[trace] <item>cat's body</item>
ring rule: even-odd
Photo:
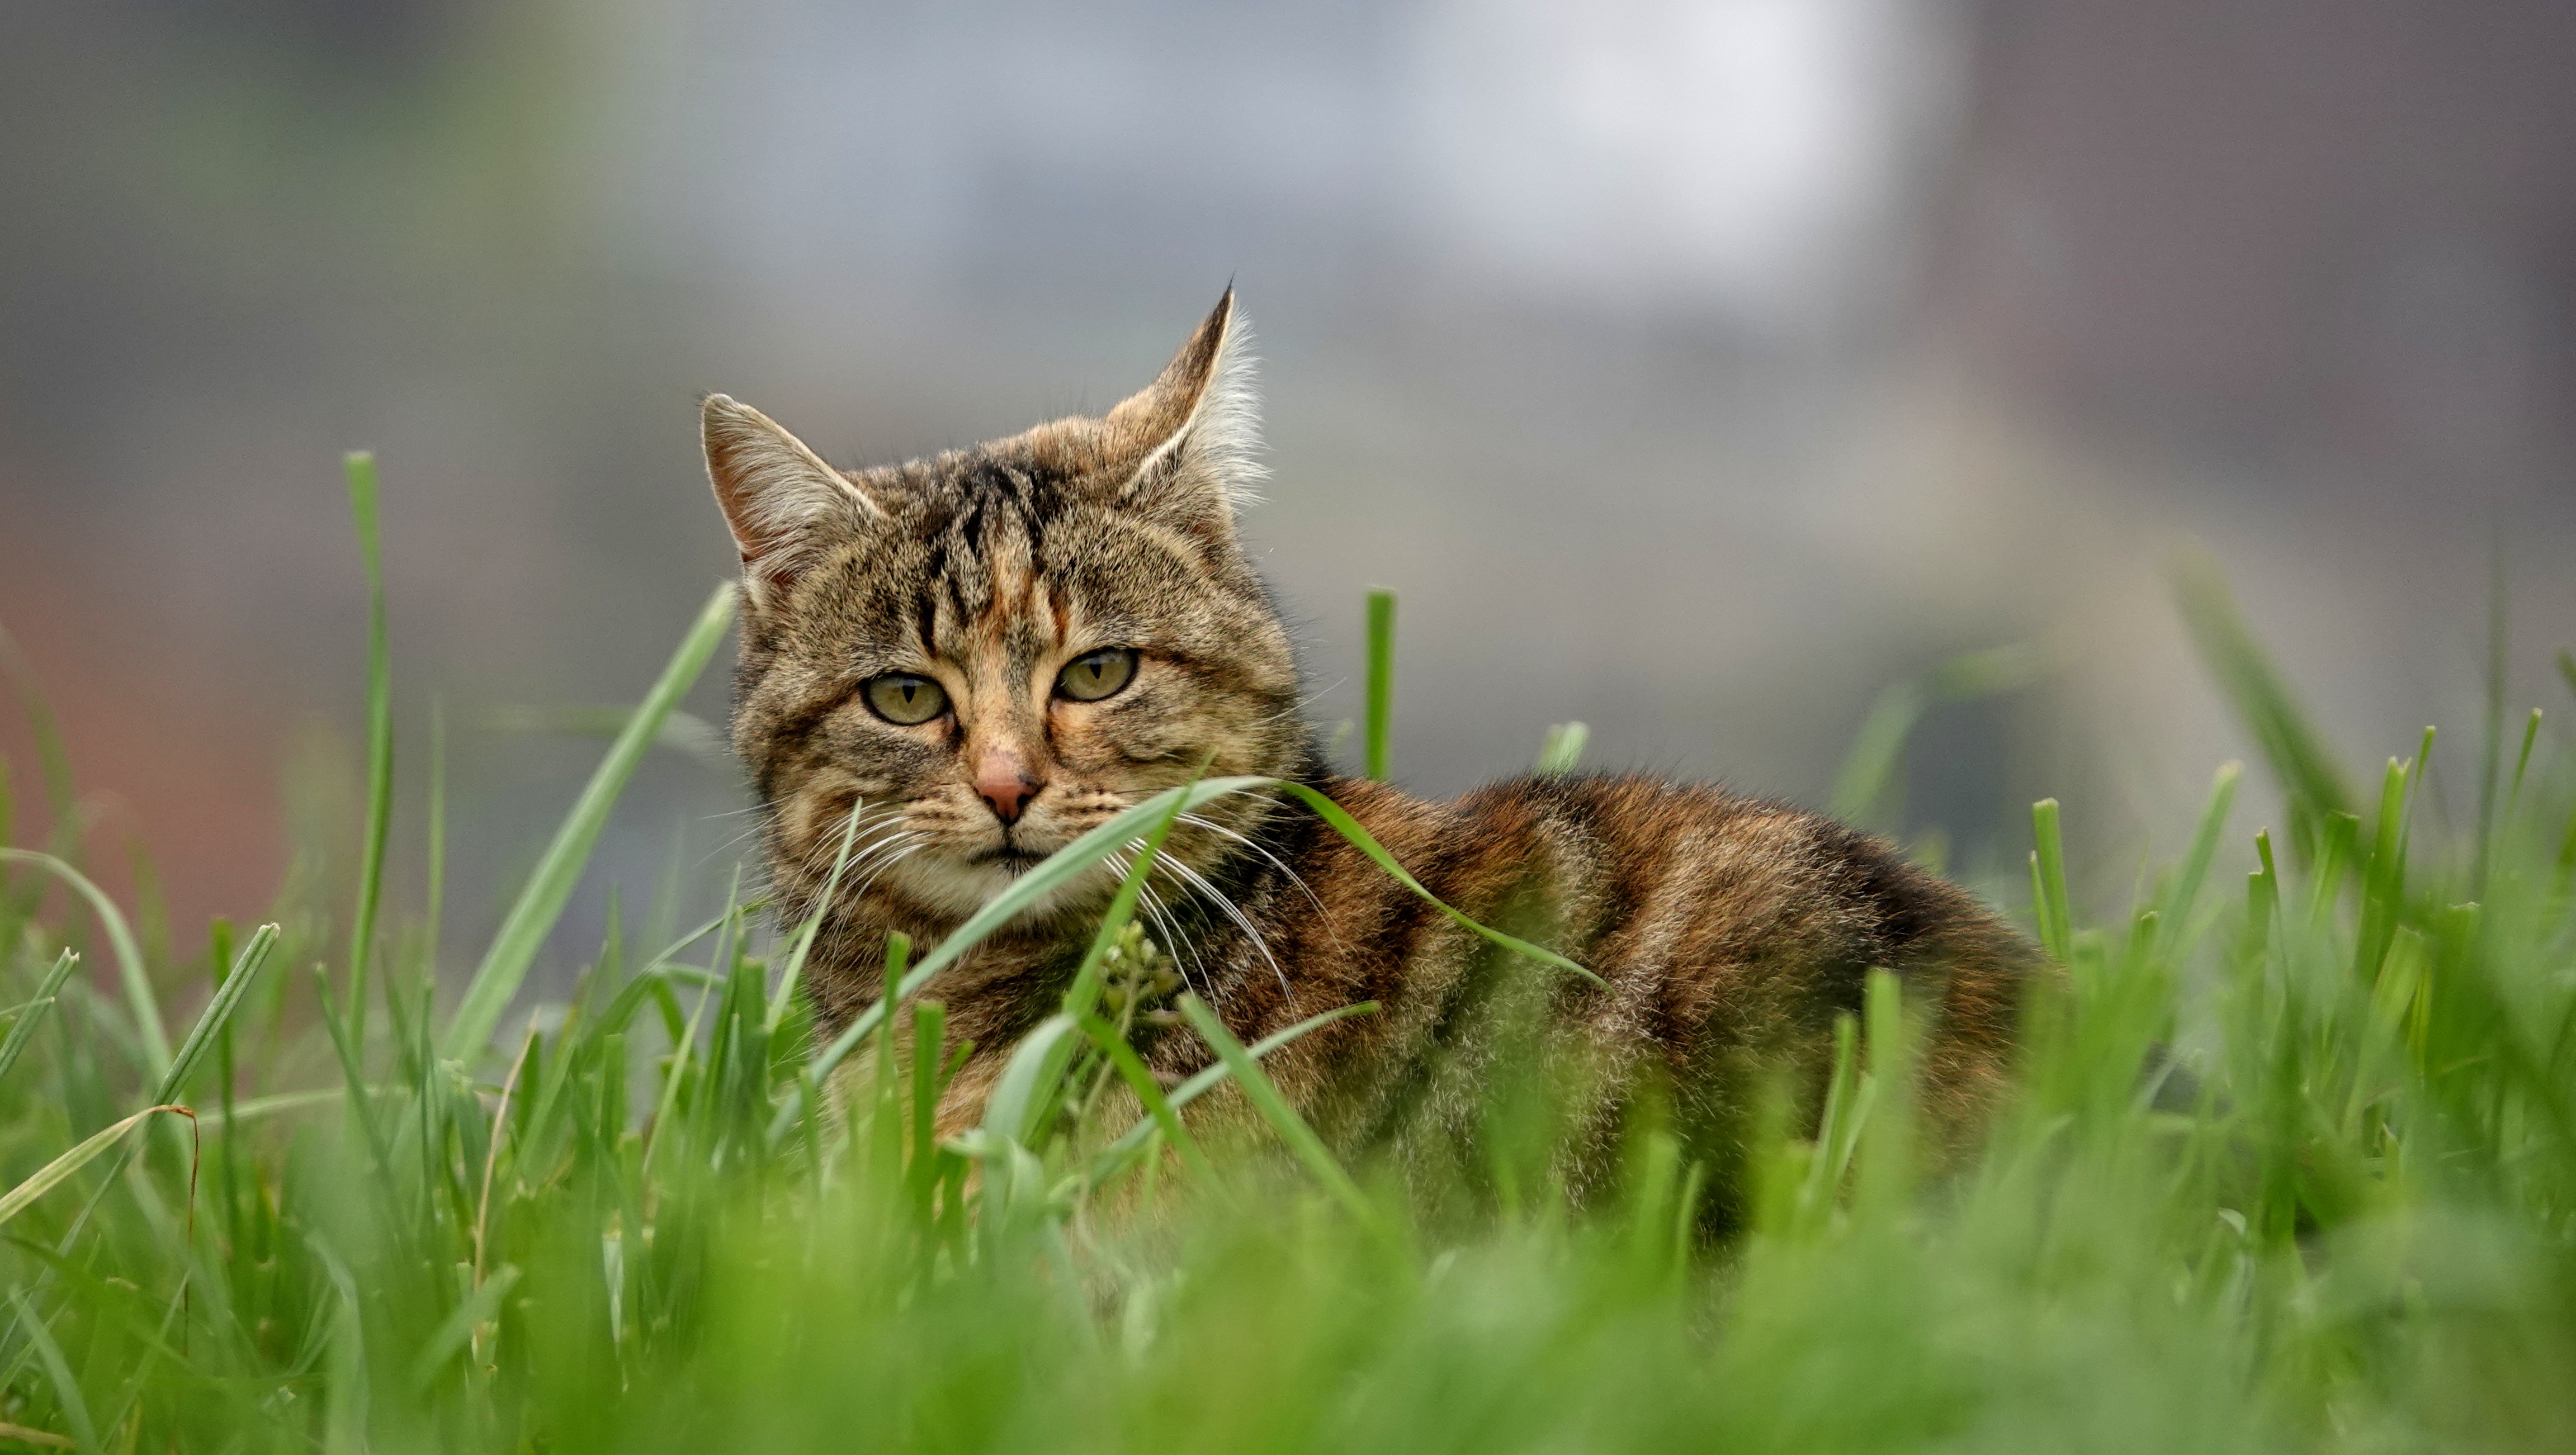
[[[807,991],[827,1032],[877,999],[889,934],[933,945],[1034,861],[1141,798],[1199,775],[1257,774],[1309,782],[1349,810],[1441,901],[1585,964],[1605,986],[1495,950],[1399,884],[1296,803],[1246,794],[1205,806],[1174,829],[1145,920],[1188,982],[1247,1044],[1319,1012],[1365,1000],[1382,1007],[1293,1041],[1266,1064],[1285,1093],[1330,1139],[1354,1149],[1465,1136],[1493,1079],[1542,1047],[1569,1080],[1578,1181],[1616,1139],[1624,1109],[1649,1087],[1700,1140],[1734,1141],[1759,1079],[1786,1069],[1803,1092],[1828,1064],[1835,1016],[1858,1008],[1868,968],[1896,969],[1928,1016],[1923,1104],[1942,1143],[1964,1146],[2003,1085],[2021,989],[2040,962],[2025,942],[1961,891],[1829,819],[1704,788],[1601,775],[1510,780],[1440,805],[1328,772],[1300,711],[1287,633],[1234,538],[1233,508],[1256,471],[1229,296],[1153,385],[1100,420],[1074,419],[926,462],[845,475],[761,416],[718,395],[705,408],[710,472],[744,558],[749,601],[733,734],[767,811],[767,850],[784,921],[812,913],[855,812],[856,846],[807,964]],[[1054,1009],[1117,878],[1103,865],[967,955],[927,988],[974,1050],[940,1111],[949,1130],[972,1123],[1016,1038]],[[1195,1035],[1177,1029],[1141,1047],[1157,1072],[1178,1077],[1211,1059]]]

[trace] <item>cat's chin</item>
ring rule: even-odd
[[[1040,859],[987,857],[970,860],[924,854],[901,864],[897,871],[904,894],[929,911],[961,920],[974,914],[1017,883]],[[1027,925],[1076,910],[1099,908],[1110,896],[1116,885],[1104,866],[1052,889],[1023,911],[1016,922]]]

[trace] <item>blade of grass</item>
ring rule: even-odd
[[[393,758],[390,669],[375,460],[371,452],[352,451],[343,458],[351,512],[365,566],[368,590],[367,749],[367,804],[357,904],[350,940],[348,983],[352,1038],[363,1057],[369,1008],[368,978],[379,911],[390,822]]]
[[[2190,948],[2181,941],[2218,846],[2242,773],[2242,764],[2232,761],[2222,765],[2216,775],[2193,843],[2169,888],[2163,906],[2160,950],[2168,957],[2178,957]]]
[[[1391,1238],[1393,1231],[1379,1208],[1369,1199],[1243,1047],[1208,1006],[1194,994],[1185,992],[1178,1001],[1179,1009],[1223,1063],[1256,1108],[1309,1171],[1362,1227],[1383,1238]]]
[[[60,952],[52,966],[39,984],[33,997],[20,1010],[4,1040],[0,1040],[0,1082],[4,1082],[36,1031],[54,1005],[59,992],[80,959],[76,952],[66,948]]]
[[[1108,952],[1132,918],[1148,874],[1181,813],[1182,795],[1174,795],[1171,804],[1145,837],[1099,925],[1061,1004],[1062,1013],[1078,1020],[1092,1012],[1101,988],[1101,968]]]
[[[1837,774],[1828,803],[1833,816],[1857,823],[1868,820],[1892,786],[1906,739],[1930,702],[1920,680],[1908,679],[1887,685],[1876,697]]]
[[[176,1054],[157,1091],[155,1101],[175,1101],[198,1065],[210,1050],[278,942],[281,931],[276,923],[262,925],[239,951],[224,982],[201,1013]]]
[[[2362,880],[2362,915],[2355,945],[2354,972],[2365,985],[2374,981],[2402,912],[2406,807],[2414,775],[2406,761],[2391,757],[2386,765],[2376,830]]]
[[[187,1038],[183,1055],[174,1059],[157,1086],[153,1101],[161,1105],[177,1105],[181,1087],[213,1044],[278,939],[278,925],[264,925],[243,948],[226,983],[211,1000]],[[67,1251],[77,1239],[134,1151],[130,1146],[119,1152],[119,1159],[72,1220],[57,1245],[57,1251]],[[197,1114],[187,1111],[193,1127]],[[352,1095],[362,1090],[353,1084]]]
[[[1338,804],[1311,786],[1280,780],[1272,786],[1307,805],[1333,829],[1391,877],[1460,926],[1513,953],[1566,971],[1605,989],[1607,984],[1591,970],[1564,956],[1490,928],[1439,899],[1410,874],[1360,823]]]
[[[410,1365],[410,1383],[416,1395],[425,1395],[435,1383],[440,1369],[466,1348],[475,1327],[497,1315],[502,1300],[521,1277],[517,1266],[504,1264],[464,1299],[423,1343]]]
[[[193,1112],[181,1105],[165,1104],[145,1108],[91,1135],[0,1196],[0,1224],[5,1224],[40,1197],[113,1148],[121,1138],[155,1115],[172,1114],[193,1118]]]
[[[1248,1052],[1257,1061],[1326,1025],[1351,1016],[1375,1013],[1380,1008],[1376,1002],[1359,1002],[1317,1014],[1253,1043]],[[1146,1114],[1094,1159],[1090,1180],[1096,1184],[1146,1145],[1161,1124],[1149,1100]],[[1156,1095],[1171,1112],[1178,1112],[1225,1081],[1232,1072],[1222,1060],[1189,1077],[1165,1096],[1157,1085]],[[1144,1070],[1140,1059],[1136,1069]]]
[[[1099,1015],[1086,1013],[1080,1020],[1084,1032],[1140,1100],[1147,1114],[1135,1129],[1098,1155],[1085,1179],[1092,1186],[1124,1165],[1129,1155],[1143,1147],[1157,1128],[1203,1185],[1215,1186],[1215,1169],[1178,1119],[1177,1109],[1129,1043]]]
[[[1578,766],[1588,741],[1588,725],[1580,720],[1551,726],[1547,731],[1534,771],[1539,776],[1562,776],[1574,772]]]
[[[2276,666],[2250,632],[2217,565],[2205,555],[2194,551],[2178,561],[2173,574],[2177,601],[2204,664],[2259,745],[2289,801],[2292,847],[2302,862],[2314,862],[2327,815],[2352,811],[2353,796],[2332,754],[2327,751]]]
[[[2267,945],[2280,897],[2279,877],[2274,861],[2268,830],[2258,830],[2254,837],[2260,868],[2248,875],[2247,909],[2245,930],[2239,954],[2248,957],[2256,955]]]
[[[9,1295],[18,1312],[20,1326],[28,1331],[29,1342],[43,1363],[65,1419],[70,1426],[79,1449],[91,1451],[102,1450],[85,1399],[57,1341],[20,1290],[12,1289]]]
[[[1921,717],[1936,703],[1974,701],[2016,690],[2035,680],[2045,667],[2041,654],[2026,644],[2012,643],[1952,656],[1922,675],[1892,683],[1877,696],[1836,777],[1828,803],[1834,816],[1855,822],[1868,823],[1897,783],[1902,750]]]
[[[2508,618],[2509,596],[2503,539],[2500,530],[2494,538],[2490,583],[2488,648],[2484,686],[2484,708],[2473,881],[2476,898],[2485,899],[2496,821],[2504,744],[2508,659]],[[2420,760],[2419,769],[2429,767],[2429,759]]]
[[[2061,965],[2069,965],[2072,937],[2057,799],[2049,798],[2035,802],[2032,812],[2035,837],[2035,877],[2039,901],[2038,911],[2044,949]]]
[[[424,941],[421,957],[424,973],[434,978],[438,962],[446,872],[446,764],[443,705],[433,697],[429,717],[429,774],[426,815],[426,874],[424,918]]]
[[[1379,587],[1370,589],[1367,599],[1367,653],[1364,750],[1366,776],[1379,782],[1388,778],[1396,598],[1393,589]]]
[[[853,801],[830,872],[812,911],[797,931],[782,968],[778,988],[765,1007],[764,1029],[773,1034],[786,1015],[813,942],[836,894],[855,842],[857,831],[868,806],[863,798]]]
[[[171,1063],[172,1053],[157,997],[140,952],[124,916],[108,896],[71,864],[50,854],[0,846],[0,863],[22,862],[55,874],[87,901],[111,942],[146,1062],[146,1072],[156,1080],[165,1076]]]
[[[2542,709],[2533,708],[2527,719],[2507,796],[2505,812],[2509,816],[2521,793],[2543,717]]]
[[[729,581],[714,592],[670,661],[603,760],[526,883],[472,979],[440,1048],[444,1058],[470,1062],[480,1055],[572,893],[614,805],[667,714],[695,682],[725,635],[735,612],[736,588]]]
[[[982,1122],[983,1130],[1035,1151],[1041,1148],[1034,1136],[1047,1112],[1055,1105],[1055,1094],[1082,1041],[1075,1018],[1059,1012],[1048,1017],[1019,1038],[988,1100]]]

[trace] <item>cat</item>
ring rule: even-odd
[[[1968,1146],[2006,1088],[2024,990],[2049,969],[2029,942],[1959,888],[1910,864],[1891,846],[1818,815],[1717,790],[1610,773],[1511,778],[1441,804],[1333,771],[1304,717],[1292,638],[1237,537],[1237,514],[1263,475],[1242,325],[1230,289],[1159,376],[1101,417],[1063,418],[1009,438],[899,465],[843,472],[758,411],[718,393],[702,401],[706,468],[741,558],[745,604],[731,735],[757,795],[781,924],[811,916],[845,840],[855,845],[806,961],[804,987],[822,1035],[844,1027],[879,996],[890,932],[925,950],[1049,853],[1144,797],[1202,775],[1265,775],[1312,785],[1354,815],[1431,893],[1467,915],[1546,945],[1597,973],[1603,985],[1494,949],[1388,876],[1301,804],[1253,794],[1217,800],[1176,824],[1145,902],[1146,919],[1170,964],[1245,1044],[1337,1006],[1379,1004],[1282,1047],[1264,1065],[1295,1108],[1345,1151],[1448,1145],[1473,1136],[1481,1096],[1495,1077],[1533,1065],[1512,1029],[1538,1027],[1565,1070],[1570,1182],[1598,1184],[1641,1097],[1653,1096],[1705,1157],[1741,1150],[1762,1077],[1787,1078],[1812,1117],[1840,1014],[1859,1010],[1868,970],[1892,968],[1922,1020],[1919,1105],[1930,1142],[1949,1156]],[[1055,1008],[1119,876],[1105,864],[1046,898],[925,987],[971,1052],[938,1110],[943,1131],[972,1126],[1016,1039]],[[1140,1053],[1166,1082],[1209,1064],[1209,1048],[1185,1027],[1150,1036]]]

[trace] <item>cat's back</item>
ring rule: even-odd
[[[1983,1104],[2001,1086],[2025,986],[2045,965],[2031,944],[1965,890],[1908,862],[1893,845],[1818,814],[1710,786],[1624,773],[1506,778],[1446,802],[1425,802],[1376,783],[1341,779],[1328,788],[1432,893],[1467,915],[1546,943],[1601,976],[1602,986],[1568,983],[1557,998],[1565,1013],[1591,1025],[1603,1042],[1686,1073],[1738,1051],[1806,1059],[1827,1044],[1836,1015],[1859,1010],[1870,969],[1894,970],[1926,1017],[1931,1099]],[[1476,996],[1476,967],[1492,960],[1479,941],[1388,880],[1357,850],[1325,831],[1308,848],[1327,943],[1309,943],[1346,966],[1345,990],[1389,1004],[1389,1024],[1433,1036]]]
[[[2032,958],[2025,942],[1965,890],[1908,862],[1893,845],[1819,814],[1707,784],[1669,781],[1635,773],[1520,776],[1493,782],[1447,802],[1423,801],[1370,781],[1341,779],[1328,790],[1435,893],[1469,913],[1536,893],[1550,902],[1564,949],[1591,949],[1610,962],[1642,957],[1669,965],[1752,961],[1788,964],[1850,957],[1900,970],[1925,956],[1991,955],[2021,963]],[[1356,849],[1326,843],[1337,872],[1362,869]]]

